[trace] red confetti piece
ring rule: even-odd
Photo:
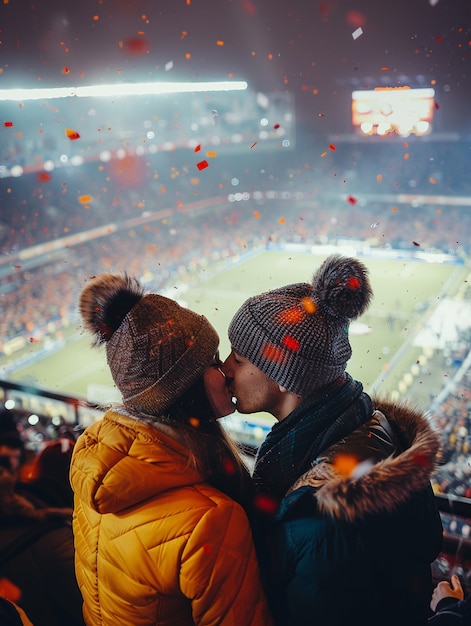
[[[9,121],[5,122],[4,123],[4,127],[11,127],[13,126],[13,122]]]
[[[356,277],[350,277],[347,281],[347,286],[352,289],[358,289],[360,286],[360,282],[358,278]]]
[[[299,341],[293,337],[288,335],[287,335],[283,338],[282,342],[284,346],[290,350],[294,351],[298,351],[299,349]]]
[[[201,145],[199,144],[195,147],[194,151],[195,153],[200,151],[201,149]]]
[[[49,173],[45,172],[41,172],[37,174],[37,179],[41,182],[48,182],[51,180],[51,176]]]
[[[250,147],[252,149],[256,144],[257,146],[258,141],[255,141]]]
[[[436,110],[440,109],[440,105],[436,102],[435,103],[435,109],[438,109]]]
[[[330,150],[334,151],[336,150],[336,146],[334,144],[330,144],[329,147]]]
[[[274,125],[274,129],[276,129],[280,128],[280,123],[279,125],[278,123]]]
[[[272,514],[276,513],[278,509],[278,503],[276,499],[271,496],[264,494],[257,494],[254,499],[254,504],[255,508],[262,512]]]
[[[208,167],[209,165],[208,161],[204,160],[197,163],[197,167],[200,171]]]
[[[357,200],[355,197],[351,196],[348,197],[348,202],[351,204],[356,204]]]
[[[132,37],[127,39],[123,42],[122,46],[126,52],[132,55],[141,55],[148,54],[150,49],[150,45],[146,39],[138,37]]]
[[[80,138],[80,134],[76,131],[72,129],[66,129],[65,132],[67,137],[72,141]]]

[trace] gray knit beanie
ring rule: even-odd
[[[107,360],[114,381],[122,394],[124,405],[135,411],[155,416],[163,414],[202,374],[215,355],[219,344],[219,338],[215,330],[206,318],[183,307],[173,300],[157,294],[144,294],[144,289],[137,280],[127,275],[103,274],[92,279],[80,294],[79,308],[85,327],[95,335],[95,344],[106,343]]]
[[[293,393],[304,397],[335,380],[345,371],[347,362],[351,356],[351,348],[348,337],[349,322],[359,316],[368,308],[372,295],[367,268],[357,259],[333,255],[326,259],[314,275],[311,284],[305,283],[292,284],[249,298],[236,313],[229,326],[228,334],[231,345],[235,352],[247,359],[274,381]]]

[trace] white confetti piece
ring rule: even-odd
[[[170,61],[165,64],[165,71],[168,71],[172,69],[174,65],[173,62],[174,61]]]
[[[355,40],[363,34],[363,31],[361,27],[360,27],[356,29],[352,34],[353,39]]]

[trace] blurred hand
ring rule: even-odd
[[[433,611],[435,611],[438,603],[444,598],[449,597],[455,598],[457,600],[463,600],[464,596],[464,592],[458,576],[454,574],[451,577],[451,584],[446,581],[442,581],[438,583],[433,592],[430,606]]]

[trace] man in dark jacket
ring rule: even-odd
[[[366,267],[356,259],[330,256],[316,272],[311,282],[288,285],[248,299],[231,320],[228,332],[232,350],[223,367],[239,413],[268,411],[278,420],[261,446],[255,462],[254,477],[262,509],[276,513],[266,516],[263,535],[267,542],[260,552],[270,590],[273,611],[280,626],[333,626],[351,624],[366,626],[419,626],[427,622],[432,589],[431,564],[442,548],[442,526],[430,483],[440,446],[439,439],[422,413],[401,404],[371,399],[345,370],[351,351],[348,336],[349,323],[367,310],[372,294]]]

